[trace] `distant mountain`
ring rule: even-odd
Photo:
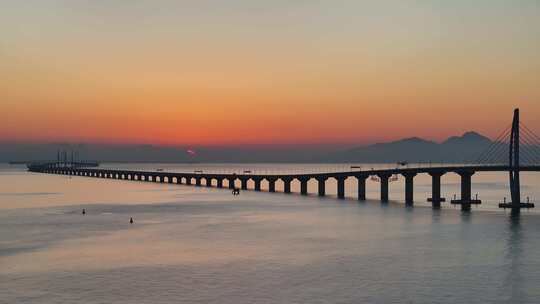
[[[443,145],[452,146],[458,146],[462,145],[462,146],[482,144],[486,144],[488,145],[492,143],[492,141],[488,138],[478,133],[471,131],[465,133],[461,136],[453,136],[449,138],[442,143]]]
[[[492,142],[490,139],[475,132],[467,132],[461,136],[454,136],[449,138],[441,143],[426,140],[416,137],[385,143],[380,143],[351,149],[333,154],[328,157],[327,161],[334,162],[368,162],[368,163],[405,161],[410,162],[466,162],[475,160]]]
[[[68,144],[58,143],[42,144],[0,143],[0,162],[17,161],[48,160],[56,159],[58,150],[77,151],[81,159],[92,160],[103,162],[167,162],[190,163],[206,162],[215,163],[300,162],[388,163],[401,161],[414,162],[468,162],[473,161],[493,143],[490,139],[475,132],[468,132],[460,136],[453,136],[440,143],[416,137],[407,138],[395,141],[358,147],[351,145],[252,145],[229,147],[202,147],[138,145],[82,144]]]

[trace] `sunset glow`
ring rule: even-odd
[[[513,107],[521,107],[523,121],[532,129],[540,131],[540,7],[538,1],[517,1],[443,1],[417,2],[413,5],[400,1],[345,1],[337,5],[335,1],[180,1],[122,1],[106,3],[101,1],[8,1],[0,13],[0,141],[55,141],[208,145],[303,143],[367,143],[416,136],[437,140],[472,130],[494,137],[510,122]]]

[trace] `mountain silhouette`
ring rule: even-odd
[[[412,137],[389,142],[356,147],[350,144],[341,146],[328,144],[310,145],[253,145],[222,147],[197,147],[195,152],[191,153],[192,147],[172,146],[104,144],[78,144],[56,143],[44,144],[0,143],[0,162],[17,161],[48,160],[56,159],[58,150],[76,150],[82,159],[93,160],[104,162],[167,162],[190,163],[245,163],[268,162],[280,163],[291,162],[310,162],[383,163],[388,163],[401,161],[414,162],[468,162],[476,160],[478,156],[490,146],[492,142],[489,138],[475,132],[467,132],[460,136],[453,136],[440,143],[416,137]]]
[[[381,143],[350,149],[346,151],[339,152],[329,156],[328,161],[335,162],[360,162],[369,163],[406,161],[407,162],[467,162],[474,161],[492,142],[490,139],[478,133],[470,131],[465,133],[461,136],[453,136],[449,138],[441,143],[425,140],[417,137],[408,138],[386,143]]]

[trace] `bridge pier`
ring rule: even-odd
[[[344,199],[345,197],[345,181],[346,177],[335,177],[335,178],[337,181],[337,195],[339,199]]]
[[[318,196],[325,196],[325,186],[327,178],[323,177],[319,177],[318,179],[317,177],[318,185]]]
[[[432,178],[432,197],[428,198],[428,202],[432,202],[432,208],[435,209],[440,209],[441,206],[441,202],[446,202],[445,198],[441,198],[441,176],[445,174],[444,172],[431,172],[429,173]]]
[[[243,190],[247,190],[248,188],[247,186],[248,178],[240,178],[241,182],[241,189]]]
[[[297,179],[300,181],[300,191],[301,195],[307,195],[308,193],[308,178],[302,177]]]
[[[257,191],[261,191],[261,184],[262,178],[256,177],[258,178],[252,178],[254,182],[254,190]]]
[[[367,176],[364,175],[360,176],[356,176],[358,184],[358,200],[363,201],[367,200],[366,199],[366,179],[369,177]]]
[[[389,179],[391,175],[389,174],[380,174],[378,176],[380,180],[380,184],[381,190],[380,188],[381,194],[380,192],[381,197],[381,201],[382,203],[386,203],[389,202]]]
[[[275,183],[277,179],[275,178],[271,178],[267,177],[266,179],[268,180],[269,186],[269,192],[275,192]]]
[[[212,178],[206,177],[205,179],[206,183],[206,187],[212,187]]]
[[[402,175],[405,177],[405,202],[406,206],[413,206],[414,202],[414,178],[416,175],[416,173],[406,173]]]
[[[461,196],[462,202],[461,209],[467,211],[471,209],[470,199],[471,201],[471,193],[472,183],[471,178],[474,173],[472,173],[466,172],[468,173],[460,174],[461,178]]]
[[[281,178],[284,184],[284,193],[291,193],[291,186],[292,178],[288,177],[286,178]]]
[[[219,177],[218,179],[217,177],[217,187],[219,188],[223,188],[223,178]]]
[[[230,189],[234,189],[235,187],[235,182],[236,178],[232,177],[234,178],[228,178],[228,188]]]
[[[477,199],[473,200],[471,197],[471,190],[472,186],[471,177],[476,173],[473,171],[461,171],[456,173],[460,175],[461,179],[461,200],[452,200],[451,203],[453,204],[457,204],[461,205],[461,211],[471,211],[471,204],[481,204],[481,201]]]

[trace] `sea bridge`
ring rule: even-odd
[[[461,192],[459,197],[450,201],[451,204],[460,205],[463,211],[470,211],[472,205],[482,204],[480,200],[471,196],[472,178],[477,172],[509,172],[510,201],[500,202],[499,207],[504,208],[510,208],[514,213],[523,208],[534,208],[534,203],[521,201],[520,192],[519,173],[523,171],[534,172],[540,172],[540,152],[539,148],[540,139],[519,122],[519,110],[516,109],[511,127],[496,138],[492,145],[478,157],[476,163],[472,164],[408,167],[404,168],[400,167],[385,169],[357,170],[338,172],[303,173],[287,174],[255,174],[251,172],[235,173],[206,173],[199,170],[190,173],[180,172],[138,171],[87,167],[71,163],[63,163],[59,162],[44,164],[29,165],[29,170],[34,172],[137,181],[165,183],[224,188],[235,189],[262,191],[261,183],[265,180],[268,184],[268,192],[276,192],[276,182],[283,182],[283,193],[291,193],[291,183],[296,179],[300,184],[300,195],[308,195],[308,182],[314,179],[317,183],[317,194],[322,197],[326,195],[326,182],[330,179],[335,179],[337,183],[337,198],[345,199],[345,181],[350,178],[357,179],[357,199],[361,201],[366,200],[366,180],[371,177],[376,179],[380,184],[380,201],[384,203],[389,202],[389,183],[392,177],[399,175],[404,177],[405,183],[404,195],[406,205],[411,207],[414,203],[414,179],[419,174],[427,174],[431,176],[432,182],[432,195],[428,200],[434,208],[440,208],[442,203],[447,199],[441,196],[441,176],[450,173],[454,173],[460,176]],[[520,154],[526,160],[525,164],[520,163]],[[248,181],[252,181],[253,187],[248,189]],[[524,130],[525,136],[520,137],[520,130]],[[526,145],[520,148],[520,141],[524,141]]]

